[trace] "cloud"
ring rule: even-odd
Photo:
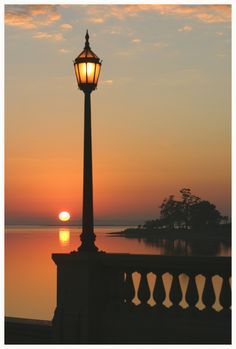
[[[62,34],[60,33],[51,34],[46,32],[38,32],[32,36],[34,37],[32,38],[41,39],[45,39],[55,41],[60,41],[64,40],[64,38]]]
[[[68,23],[64,23],[60,25],[60,28],[64,30],[71,30],[72,29],[72,25]]]
[[[131,52],[129,51],[120,51],[116,52],[116,55],[123,57],[126,57],[131,56]]]
[[[164,42],[157,42],[152,45],[156,48],[159,49],[163,48],[168,47],[168,44]]]
[[[186,25],[183,27],[178,29],[179,32],[189,32],[193,30],[191,29],[193,29],[191,25]]]
[[[195,17],[201,21],[207,23],[218,23],[230,21],[231,17],[230,13],[223,13],[223,16],[219,11],[215,11],[215,13],[211,13],[205,12],[204,14],[204,12],[196,14]]]
[[[138,4],[134,5],[114,5],[104,6],[105,5],[98,6],[87,6],[87,12],[90,17],[89,21],[100,23],[104,22],[108,19],[112,17],[117,18],[115,19],[123,20],[128,17],[132,17],[137,16],[141,13],[155,11],[163,16],[169,16],[182,17],[190,19],[195,19],[207,23],[216,23],[227,22],[231,21],[231,5],[163,5],[153,4],[151,5]]]
[[[222,53],[219,53],[217,56],[219,57],[217,58],[224,59],[226,58],[226,54]]]
[[[94,23],[101,24],[111,17],[121,20],[131,17],[137,16],[141,13],[155,11],[163,16],[168,16],[183,17],[189,19],[194,19],[206,23],[219,23],[231,21],[231,5],[177,5],[137,4],[135,5],[110,5],[88,6],[84,7],[89,16],[88,20]],[[48,26],[58,21],[61,17],[58,8],[66,6],[64,5],[31,5],[5,5],[5,21],[6,25],[14,26],[26,29],[35,29],[41,26]],[[64,23],[66,24],[62,24],[62,29],[67,30],[71,29],[70,24]],[[68,9],[72,5],[66,5]]]
[[[104,21],[104,18],[100,18],[96,17],[98,18],[91,18],[90,21],[91,22],[98,24],[100,24],[104,23],[105,19]]]
[[[59,52],[64,54],[70,52],[70,50],[62,48],[58,50],[60,51]]]
[[[141,41],[141,39],[137,38],[136,38],[131,41],[134,43],[140,43]]]
[[[109,85],[113,84],[113,80],[109,79],[107,80],[105,80],[101,81],[102,84]]]
[[[57,10],[57,6],[53,5],[5,5],[5,25],[20,27],[26,29],[35,29],[41,26],[47,26],[52,24],[58,21],[61,17]]]
[[[120,35],[121,31],[120,33],[120,30],[112,30],[111,33],[113,35]]]

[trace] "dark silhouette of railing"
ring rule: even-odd
[[[112,267],[115,271],[116,268],[120,269],[122,264],[124,275],[124,279],[123,283],[124,289],[124,302],[128,304],[134,304],[135,295],[139,300],[141,305],[148,305],[148,301],[151,299],[155,302],[149,306],[163,307],[167,309],[178,308],[185,310],[185,307],[180,306],[181,301],[185,298],[187,307],[201,311],[196,306],[199,301],[203,301],[205,306],[203,311],[220,311],[212,307],[217,299],[216,286],[214,288],[214,277],[219,275],[222,285],[218,281],[220,290],[219,303],[224,311],[229,310],[231,305],[230,264],[230,259],[226,257],[176,257],[130,255],[125,258],[123,254],[118,266],[112,260]],[[172,277],[170,284],[170,290],[168,293],[164,284],[163,277],[168,272]],[[186,292],[182,291],[180,275],[185,274],[188,279]],[[204,276],[202,296],[199,292],[197,285],[197,278],[199,275]],[[154,287],[151,291],[149,276],[151,272],[154,277]],[[164,301],[168,295],[172,304],[170,307],[164,305]],[[134,273],[140,274],[140,283],[134,277]]]
[[[231,269],[231,261],[229,257],[195,257],[136,255],[122,254],[83,254],[74,253],[70,254],[54,254],[53,259],[58,267],[58,299],[53,323],[54,343],[76,343],[145,344],[175,344],[180,343],[223,344],[230,343],[231,332],[231,287],[230,283]],[[201,280],[202,292],[199,286],[199,276]],[[184,275],[185,285],[183,285],[183,273]],[[165,282],[168,275],[169,283]]]
[[[10,317],[5,317],[5,344],[51,344],[52,340],[52,325],[50,321],[20,318]]]

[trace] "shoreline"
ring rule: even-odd
[[[141,228],[129,228],[119,232],[114,232],[106,233],[112,236],[119,236],[129,238],[139,238],[148,241],[148,240],[153,242],[157,241],[161,239],[172,240],[181,240],[190,241],[194,240],[209,241],[216,241],[220,242],[231,243],[231,227],[217,227],[213,230],[206,230],[208,229],[203,230],[169,229],[160,229],[148,230]]]

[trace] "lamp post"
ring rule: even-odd
[[[91,125],[91,103],[90,96],[93,90],[95,90],[97,86],[101,66],[101,62],[95,53],[91,50],[89,42],[89,35],[87,30],[85,38],[86,40],[84,49],[75,60],[74,63],[75,72],[79,89],[83,91],[85,96],[84,113],[84,155],[83,190],[83,203],[82,226],[82,232],[80,236],[81,244],[77,251],[94,252],[98,250],[94,242],[96,238],[94,231],[93,204],[93,190],[92,167],[92,148]]]

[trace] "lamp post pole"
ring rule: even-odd
[[[101,65],[100,59],[97,56],[90,48],[88,30],[85,37],[86,40],[84,49],[79,56],[75,59],[74,64],[75,71],[79,89],[81,89],[84,93],[84,157],[83,180],[83,203],[82,226],[82,232],[80,236],[81,241],[81,245],[78,249],[78,251],[91,252],[97,252],[98,250],[95,244],[96,235],[94,233],[93,199],[93,187],[92,164],[92,146],[91,123],[91,92],[96,89],[100,71]]]
[[[80,251],[93,252],[98,250],[94,243],[96,237],[94,233],[94,227],[93,204],[93,185],[92,162],[92,145],[91,122],[91,92],[89,89],[86,91],[84,91],[84,150],[84,158],[83,181],[83,204],[82,227],[82,233],[80,237],[82,243],[78,250]]]

